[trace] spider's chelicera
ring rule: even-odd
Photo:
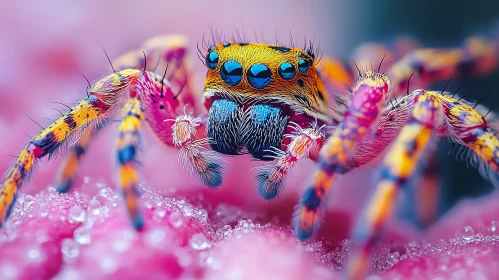
[[[348,93],[327,94],[323,79],[327,77],[329,84],[353,83],[355,71],[337,61],[325,58],[320,63],[313,51],[258,43],[225,42],[211,46],[201,56],[208,70],[202,99],[192,91],[186,39],[180,35],[156,37],[147,41],[141,50],[130,52],[113,61],[113,73],[101,79],[89,89],[87,97],[29,141],[9,171],[0,191],[0,222],[4,222],[13,206],[18,190],[27,178],[37,160],[56,151],[70,137],[78,134],[78,141],[70,148],[56,179],[56,186],[61,193],[69,191],[80,162],[98,127],[118,109],[123,115],[116,144],[119,180],[133,226],[140,230],[144,223],[139,208],[137,158],[141,124],[146,123],[164,144],[178,149],[182,159],[206,186],[216,188],[221,184],[224,169],[216,153],[230,155],[249,154],[256,159],[272,162],[257,171],[255,177],[260,195],[267,200],[275,199],[281,191],[286,174],[301,159],[310,158],[318,163],[297,209],[294,222],[296,235],[301,241],[310,238],[318,227],[321,206],[333,183],[334,175],[344,173],[370,162],[392,144],[381,164],[377,191],[359,221],[353,235],[354,253],[346,271],[350,278],[361,278],[365,270],[370,251],[387,217],[392,211],[397,192],[414,173],[416,164],[424,156],[423,152],[434,137],[444,136],[470,150],[482,174],[496,184],[499,167],[499,143],[490,126],[497,124],[497,118],[481,106],[472,106],[452,93],[422,90],[408,91],[408,84],[414,74],[413,84],[423,88],[437,80],[448,79],[460,68],[465,73],[486,73],[497,67],[498,43],[477,38],[471,39],[460,49],[415,49],[390,53],[387,59],[393,63],[387,72],[359,70],[353,87]],[[199,106],[203,99],[205,110]]]

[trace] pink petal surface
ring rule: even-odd
[[[315,241],[305,243],[297,242],[288,226],[277,216],[270,217],[263,213],[251,213],[231,204],[214,204],[202,195],[178,196],[163,195],[143,188],[143,197],[146,226],[142,232],[137,232],[132,229],[119,195],[107,187],[101,187],[95,196],[89,196],[76,191],[69,194],[59,195],[51,188],[36,195],[21,195],[10,220],[0,232],[0,279],[141,279],[190,279],[195,278],[218,279],[305,279],[327,279],[338,278],[350,252],[349,241],[327,234],[318,236]],[[496,226],[498,208],[496,195],[471,203],[463,203],[440,221],[431,231],[421,234],[403,225],[392,222],[384,236],[384,242],[376,248],[372,264],[373,274],[370,279],[425,278],[440,279],[493,279],[499,276],[499,237]]]

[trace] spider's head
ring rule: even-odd
[[[208,122],[207,133],[211,140],[211,147],[216,151],[226,154],[238,154],[243,153],[245,148],[253,157],[264,160],[270,160],[269,156],[274,153],[269,149],[281,148],[285,134],[293,132],[288,125],[291,121],[302,127],[308,127],[311,123],[328,121],[327,95],[323,83],[316,70],[314,63],[315,57],[312,52],[296,48],[288,48],[274,45],[256,44],[245,44],[228,42],[210,47],[205,57],[205,62],[208,69],[204,92],[205,106],[210,112]]]

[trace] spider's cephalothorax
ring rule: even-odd
[[[386,73],[380,73],[381,63],[377,71],[359,71],[356,79],[350,67],[332,59],[325,59],[317,70],[314,52],[272,45],[227,42],[209,47],[202,60],[208,68],[203,101],[208,112],[202,111],[201,98],[193,92],[186,37],[173,35],[156,37],[146,42],[141,50],[132,51],[115,60],[113,72],[89,87],[87,96],[30,140],[8,172],[0,190],[0,227],[7,218],[14,204],[18,190],[26,180],[38,160],[54,152],[73,135],[81,134],[75,145],[71,146],[56,179],[57,190],[62,193],[69,190],[81,160],[98,126],[118,109],[122,111],[115,155],[118,166],[118,184],[122,190],[133,226],[139,230],[144,226],[139,204],[137,161],[141,125],[146,124],[163,144],[178,149],[182,160],[207,187],[215,188],[222,184],[223,165],[213,153],[205,150],[209,145],[215,152],[232,155],[247,153],[258,159],[275,161],[257,171],[255,178],[260,195],[267,200],[277,198],[287,173],[299,160],[308,158],[317,161],[318,165],[303,195],[295,215],[295,234],[301,241],[310,238],[318,228],[323,202],[329,193],[335,177],[371,162],[391,146],[380,166],[380,176],[375,194],[354,230],[353,243],[354,253],[347,269],[349,278],[361,278],[366,268],[369,253],[394,205],[397,192],[415,172],[415,166],[423,156],[423,151],[434,138],[443,136],[467,148],[473,156],[471,162],[478,165],[480,171],[496,185],[499,181],[499,141],[496,136],[499,118],[482,106],[472,106],[453,94],[424,90],[406,91],[413,75],[413,83],[425,89],[433,81],[450,78],[460,68],[465,67],[466,73],[484,74],[498,66],[499,42],[476,38],[457,49],[414,49],[399,51],[387,49],[387,61],[393,64]],[[335,86],[356,80],[349,93],[328,96],[318,71]],[[375,60],[364,57],[357,61]],[[426,153],[434,153],[430,146]]]
[[[292,132],[289,123],[307,126],[317,120],[318,123],[326,123],[328,119],[328,101],[324,86],[315,68],[315,57],[313,53],[296,48],[290,48],[272,45],[227,42],[210,47],[205,59],[208,70],[204,91],[205,105],[209,112],[207,127],[207,135],[211,140],[210,145],[212,149],[223,154],[235,155],[248,151],[253,157],[264,160],[272,160],[276,150],[281,149],[283,141],[283,136]]]

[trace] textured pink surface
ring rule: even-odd
[[[315,241],[300,243],[293,236],[286,221],[279,216],[270,216],[265,213],[244,211],[239,207],[225,203],[215,204],[207,197],[198,194],[170,197],[142,188],[146,226],[140,234],[131,229],[119,195],[107,187],[101,186],[95,197],[75,192],[59,196],[52,187],[36,195],[21,195],[12,217],[0,233],[0,279],[9,279],[134,279],[195,278],[218,279],[336,279],[350,252],[348,240],[339,238],[332,232],[320,234]],[[464,203],[452,211],[431,230],[423,235],[394,222],[386,232],[383,244],[375,248],[372,271],[385,279],[412,278],[494,279],[499,276],[499,235],[494,220],[499,221],[496,195],[477,202]]]

